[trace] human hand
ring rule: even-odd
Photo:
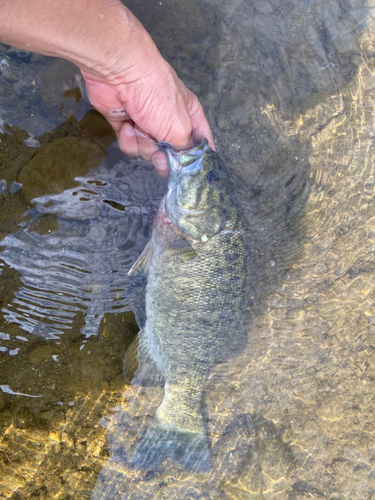
[[[177,149],[186,149],[206,137],[211,147],[214,148],[213,138],[206,117],[197,97],[179,80],[174,70],[162,57],[148,35],[146,40],[134,48],[128,47],[124,56],[125,61],[116,61],[118,67],[125,66],[116,74],[115,68],[110,76],[104,77],[82,70],[91,104],[105,116],[116,132],[121,150],[129,155],[142,157],[147,160],[151,160],[158,171],[165,178],[168,174],[168,164],[164,153],[158,150],[157,140],[170,143]]]
[[[38,52],[49,56],[62,57],[71,61],[79,67],[85,80],[92,105],[106,117],[118,135],[120,147],[127,154],[141,156],[152,161],[161,175],[169,174],[165,154],[158,150],[157,141],[167,141],[177,149],[190,148],[192,142],[207,138],[211,147],[214,147],[211,132],[202,108],[196,96],[185,87],[169,64],[162,57],[148,33],[130,11],[118,0],[101,0],[52,2],[48,0],[13,0],[9,2],[0,2],[0,41],[30,51]]]

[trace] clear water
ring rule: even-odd
[[[132,470],[124,460],[151,419],[163,395],[163,388],[127,386],[121,374],[123,354],[138,330],[134,318],[144,322],[144,281],[130,281],[125,273],[149,238],[152,219],[165,187],[150,168],[134,160],[125,160],[113,146],[105,159],[103,152],[113,138],[103,124],[93,129],[83,117],[88,108],[71,89],[81,86],[75,69],[67,63],[4,48],[0,70],[2,129],[0,148],[0,181],[23,183],[19,192],[2,191],[0,221],[2,272],[0,278],[1,348],[0,384],[14,392],[42,396],[34,399],[1,391],[0,498],[213,499],[375,499],[374,396],[375,356],[374,313],[375,258],[374,191],[374,6],[371,2],[345,1],[170,1],[127,2],[149,31],[162,52],[189,87],[199,95],[211,125],[219,153],[226,160],[252,228],[255,284],[248,322],[248,342],[242,353],[213,368],[204,397],[213,468],[208,473],[191,473],[170,460],[157,470],[147,472]],[[73,112],[79,122],[65,120]]]

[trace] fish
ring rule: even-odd
[[[130,276],[139,272],[147,273],[146,298],[146,324],[124,357],[124,377],[136,369],[136,377],[148,371],[164,382],[164,397],[136,450],[131,463],[133,467],[149,468],[169,457],[194,470],[208,470],[212,467],[203,408],[204,390],[213,367],[225,360],[233,344],[244,329],[250,279],[248,222],[233,187],[229,173],[223,161],[204,139],[198,146],[179,152],[170,147],[164,147],[170,170],[167,193],[162,201],[153,226],[151,239],[129,272]]]

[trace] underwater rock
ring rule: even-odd
[[[29,202],[35,198],[49,194],[57,194],[73,186],[80,185],[74,179],[78,176],[82,176],[88,173],[90,169],[97,167],[102,159],[106,156],[106,152],[96,143],[87,139],[75,137],[64,137],[42,147],[38,153],[22,170],[17,179],[19,183],[23,184],[22,193],[25,199]]]

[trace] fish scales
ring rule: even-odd
[[[210,460],[202,413],[203,391],[210,372],[215,365],[225,360],[233,341],[244,327],[249,283],[249,247],[247,221],[233,190],[228,173],[221,159],[204,141],[199,147],[178,154],[168,149],[167,154],[171,173],[168,192],[161,204],[153,229],[151,241],[130,272],[147,267],[146,309],[147,319],[145,327],[139,334],[138,371],[142,373],[142,363],[155,368],[165,379],[165,395],[145,436],[139,444],[132,465],[147,466],[170,455],[193,467],[207,468]]]
[[[184,240],[186,235],[174,225],[166,225],[164,217],[158,217],[152,239],[154,255],[150,264],[146,296],[147,322],[145,331],[148,345],[151,351],[156,353],[155,360],[160,370],[170,377],[177,378],[185,365],[191,366],[191,356],[198,359],[201,353],[203,365],[195,368],[203,372],[207,372],[207,366],[218,361],[219,353],[214,353],[214,345],[220,347],[234,334],[243,318],[243,305],[247,276],[247,256],[243,222],[235,211],[232,215],[233,230],[220,232],[204,244],[196,245],[197,257],[181,263],[179,256],[169,255],[164,243],[180,238]],[[226,335],[218,336],[217,331],[225,331]],[[185,350],[188,354],[187,358],[180,356]],[[172,355],[178,351],[178,358]]]

